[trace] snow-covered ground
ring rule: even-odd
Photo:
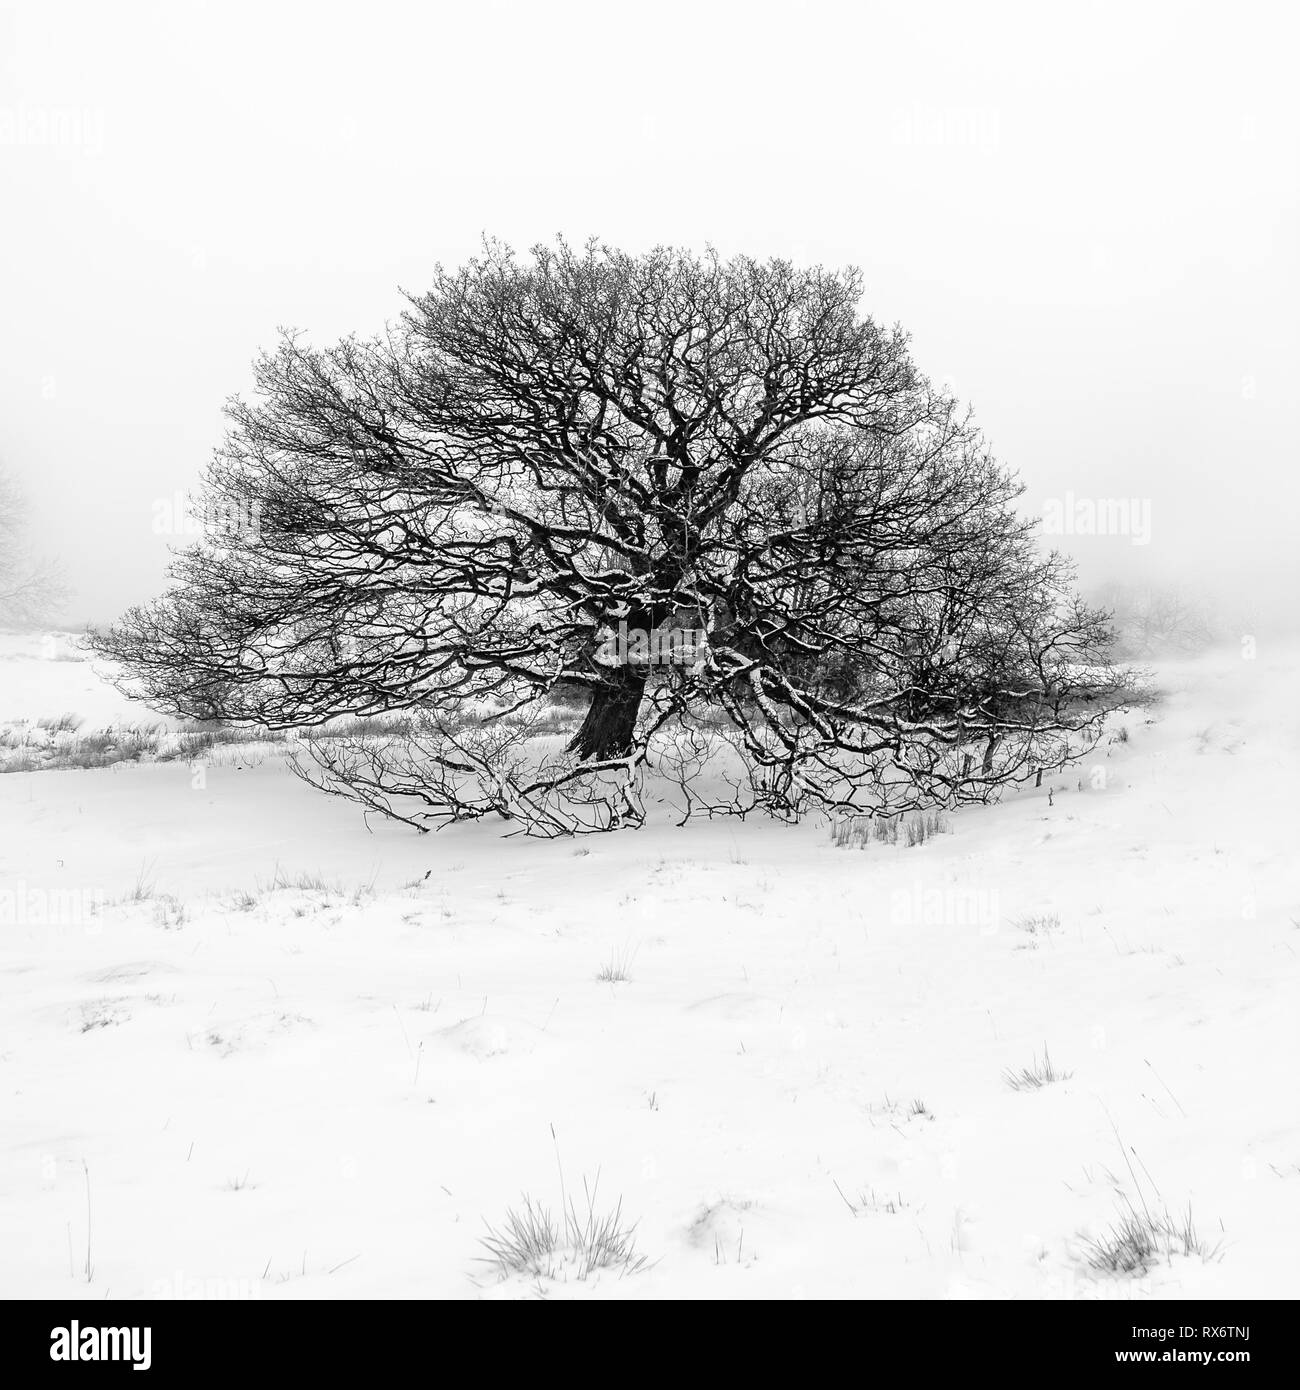
[[[702,823],[551,843],[506,838],[490,823],[420,837],[311,790],[286,771],[276,751],[225,750],[211,767],[169,763],[0,776],[0,1296],[496,1297],[1155,1297],[1300,1295],[1300,1128],[1294,1075],[1300,1031],[1300,859],[1294,847],[1300,753],[1293,713],[1300,652],[1262,649],[1254,661],[1232,651],[1160,669],[1165,702],[1117,723],[1129,736],[1045,787],[949,817],[949,831],[920,846],[836,847],[825,824]],[[501,1279],[479,1241],[529,1194],[555,1210],[598,1177],[597,1212],[621,1204],[649,1266],[636,1274]],[[77,711],[93,722],[130,713],[85,664],[12,648],[0,656],[0,721]],[[1128,1209],[1190,1214],[1213,1259],[1178,1255],[1126,1276],[1091,1269],[1086,1248]],[[1004,1074],[1033,1066],[1046,1047],[1065,1080],[1016,1091]]]
[[[117,723],[162,723],[163,719],[117,692],[84,650],[78,633],[59,631],[41,633],[0,631],[0,727],[18,722],[57,718],[66,713],[76,713],[91,727],[104,727]]]

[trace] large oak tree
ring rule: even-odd
[[[1014,510],[1020,486],[996,461],[968,416],[914,368],[904,334],[861,315],[858,274],[658,249],[641,256],[561,242],[522,259],[495,243],[459,270],[443,270],[385,335],[317,350],[291,334],[257,363],[255,397],[230,403],[231,432],[207,471],[208,498],[227,523],[175,560],[171,591],[97,638],[150,702],[175,714],[306,727],[344,715],[416,709],[427,724],[417,755],[313,744],[331,785],[387,811],[394,793],[424,799],[431,818],[536,807],[538,794],[575,793],[605,772],[639,768],[657,735],[710,722],[781,797],[865,810],[889,803],[881,788],[903,785],[918,799],[963,800],[1078,755],[1128,685],[1108,661],[1105,620],[1077,600],[1062,558],[1038,551],[1032,525]],[[515,728],[560,692],[582,692],[586,705],[562,755],[523,772],[509,739],[466,745],[465,715]],[[698,636],[687,659],[658,664],[626,636],[685,629]]]

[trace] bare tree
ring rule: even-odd
[[[67,596],[59,566],[55,562],[36,555],[30,545],[26,498],[16,481],[0,468],[0,626],[25,626],[49,620]]]
[[[912,366],[905,336],[858,315],[859,275],[659,249],[638,258],[591,243],[578,251],[562,241],[522,261],[501,245],[436,280],[385,336],[314,351],[292,334],[257,364],[258,401],[230,403],[231,430],[206,479],[223,515],[241,519],[177,558],[171,592],[96,639],[153,704],[176,714],[303,726],[350,714],[417,708],[427,724],[399,757],[317,738],[308,746],[325,786],[397,815],[394,797],[424,800],[415,824],[491,812],[573,830],[626,824],[639,818],[634,784],[662,732],[720,716],[767,803],[872,809],[913,800],[965,800],[1076,756],[1130,687],[1109,659],[1106,623],[1076,598],[1062,558],[1041,553],[1013,506],[1021,487],[998,466],[969,417]],[[482,720],[515,727],[559,690],[586,692],[586,711],[567,745],[524,770],[482,731]],[[692,633],[662,660],[663,634]]]
[[[1205,650],[1216,641],[1216,622],[1209,605],[1185,588],[1162,584],[1128,585],[1115,582],[1104,586],[1097,595],[1098,602],[1106,609],[1115,632],[1116,650],[1136,658],[1163,656],[1189,656]]]

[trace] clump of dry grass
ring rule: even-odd
[[[866,849],[871,840],[894,845],[899,844],[901,827],[903,841],[907,847],[916,847],[949,830],[949,822],[939,811],[915,814],[905,821],[896,815],[851,815],[834,821],[831,828],[831,842],[835,847]]]
[[[1099,1236],[1087,1236],[1084,1241],[1084,1252],[1090,1266],[1095,1270],[1119,1274],[1145,1274],[1158,1262],[1171,1262],[1174,1256],[1197,1257],[1204,1261],[1221,1258],[1222,1242],[1211,1244],[1197,1231],[1190,1204],[1179,1217],[1172,1216],[1154,1181],[1134,1149],[1125,1145],[1117,1127],[1111,1121],[1112,1128],[1138,1199],[1138,1206],[1125,1194],[1121,1194],[1122,1205],[1118,1219]],[[1141,1166],[1151,1192],[1151,1201],[1145,1195],[1133,1159]]]
[[[612,953],[609,961],[602,965],[595,977],[599,983],[626,983],[631,981],[630,969],[635,953],[627,948]]]
[[[481,1242],[487,1252],[484,1261],[496,1267],[502,1279],[518,1273],[537,1279],[575,1278],[583,1281],[599,1270],[615,1270],[620,1277],[642,1271],[647,1265],[646,1257],[636,1251],[635,1225],[624,1224],[621,1199],[602,1215],[597,1208],[598,1173],[595,1186],[588,1188],[584,1179],[586,1210],[581,1214],[571,1200],[562,1210],[562,1220],[557,1223],[550,1210],[524,1193],[521,1206],[509,1210],[500,1228],[489,1226]]]
[[[1007,1085],[1015,1091],[1038,1089],[1059,1081],[1068,1080],[1074,1073],[1057,1070],[1051,1060],[1045,1043],[1041,1061],[1035,1057],[1031,1066],[1017,1069],[1004,1070],[1003,1077]]]
[[[156,923],[165,929],[178,929],[184,926],[189,917],[186,904],[173,894],[166,893],[159,896],[155,904],[154,913]]]
[[[1117,1221],[1101,1235],[1084,1242],[1089,1265],[1098,1271],[1122,1274],[1145,1274],[1157,1263],[1171,1261],[1174,1256],[1197,1257],[1205,1261],[1221,1257],[1222,1242],[1211,1245],[1196,1229],[1190,1205],[1180,1216],[1174,1217],[1165,1209],[1154,1215],[1145,1208],[1140,1212],[1128,1204]]]
[[[859,1194],[856,1200],[850,1199],[838,1182],[832,1177],[833,1183],[843,1202],[855,1218],[865,1213],[899,1214],[907,1205],[900,1192],[891,1197],[881,1198],[871,1187]]]
[[[59,770],[90,770],[108,768],[124,762],[159,761],[192,761],[220,746],[245,747],[258,744],[283,743],[288,735],[280,731],[223,724],[213,721],[187,721],[173,727],[164,722],[122,723],[82,733],[83,718],[70,712],[31,721],[19,721],[0,727],[0,773]]]
[[[831,842],[838,848],[853,848],[865,849],[870,841],[872,826],[871,818],[861,817],[848,817],[834,822],[831,831]]]
[[[925,843],[939,834],[948,832],[947,820],[938,812],[916,815],[905,824],[905,842],[908,847],[915,847]]]
[[[567,1195],[558,1142],[552,1125],[560,1187],[561,1218],[558,1224],[548,1209],[525,1193],[522,1197],[522,1207],[509,1210],[500,1229],[487,1225],[487,1235],[480,1240],[488,1254],[482,1260],[496,1267],[502,1279],[516,1273],[539,1279],[573,1278],[584,1280],[600,1270],[615,1270],[620,1277],[646,1269],[647,1259],[636,1251],[635,1224],[624,1224],[621,1197],[612,1209],[600,1214],[597,1205],[600,1171],[590,1188],[583,1178],[586,1211],[583,1215]]]

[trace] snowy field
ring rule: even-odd
[[[219,749],[209,766],[174,762],[0,775],[0,1295],[53,1297],[724,1297],[1147,1298],[1300,1296],[1300,1130],[1294,1074],[1300,1030],[1300,858],[1294,849],[1300,762],[1293,712],[1300,652],[1262,649],[1253,661],[1233,650],[1158,669],[1163,703],[1119,721],[1094,759],[1045,785],[948,817],[946,831],[922,844],[834,844],[829,825],[713,822],[546,843],[503,838],[496,823],[419,836],[313,791],[287,772],[276,749]],[[501,1274],[481,1242],[527,1194],[559,1215],[562,1189],[585,1217],[596,1176],[595,1213],[620,1207],[645,1266],[582,1272],[559,1251],[542,1274]],[[0,723],[76,711],[90,722],[154,718],[123,703],[65,643],[9,638],[0,653]],[[1125,1272],[1099,1270],[1090,1257],[1131,1210],[1181,1226],[1189,1210],[1197,1239]],[[1008,1076],[1040,1068],[1045,1047],[1058,1080],[1015,1088]]]

